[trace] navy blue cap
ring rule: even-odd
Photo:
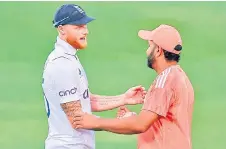
[[[80,6],[73,4],[67,4],[63,5],[59,8],[57,10],[54,17],[53,24],[54,27],[58,27],[60,25],[72,24],[73,25],[84,25],[94,20],[94,18],[87,16],[85,12]]]

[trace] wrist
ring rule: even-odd
[[[96,120],[95,124],[95,128],[93,129],[99,129],[100,127],[101,120],[100,116],[96,116],[96,118],[95,122]]]
[[[123,94],[122,93],[121,98],[122,104],[121,102],[122,106],[127,105],[127,98],[125,94]]]

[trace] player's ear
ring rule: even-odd
[[[156,51],[156,56],[158,56],[158,57],[162,55],[163,53],[163,49],[161,47],[157,46]]]
[[[59,25],[57,29],[58,31],[61,35],[65,35],[65,30],[63,26],[61,25]]]

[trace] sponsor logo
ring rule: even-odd
[[[61,91],[59,92],[59,96],[63,97],[66,96],[74,94],[77,92],[77,88],[73,87],[75,88],[73,88],[69,90]]]

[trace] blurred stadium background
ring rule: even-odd
[[[226,44],[225,40],[226,30],[226,2],[0,2],[0,16],[1,20],[0,27],[0,39],[1,44],[0,65],[1,70],[0,79],[0,149],[40,149],[44,148],[44,143],[47,133],[47,120],[41,86],[43,66],[47,56],[52,49],[56,38],[56,32],[51,23],[56,10],[62,3],[75,3],[81,5],[86,11],[90,15],[97,19],[88,25],[90,34],[88,38],[88,48],[84,51],[80,51],[78,54],[85,68],[89,80],[90,88],[93,93],[108,95],[113,95],[122,93],[132,86],[140,84],[148,88],[156,76],[155,72],[147,68],[146,63],[146,50],[148,46],[146,42],[138,38],[137,33],[139,29],[152,29],[161,24],[170,24],[176,27],[180,30],[183,40],[184,46],[180,63],[190,78],[195,88],[195,106],[193,120],[192,131],[193,149],[226,149]],[[136,136],[118,135],[106,132],[96,132],[97,149],[136,149]],[[96,114],[105,117],[114,117],[117,111],[114,110]],[[141,106],[130,106],[131,109],[138,112]]]

